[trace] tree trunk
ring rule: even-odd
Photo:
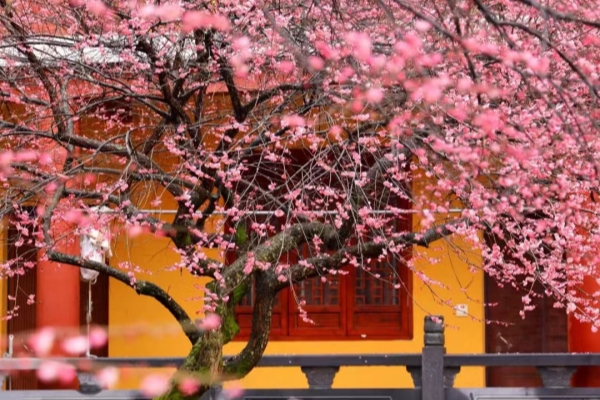
[[[193,399],[197,400],[200,396],[209,390],[212,384],[219,381],[222,373],[223,365],[222,360],[223,338],[223,333],[219,330],[205,331],[197,342],[190,351],[184,362],[173,376],[171,389],[163,395],[157,398],[157,400],[189,400]],[[183,393],[180,389],[180,384],[183,380],[191,378],[200,384],[199,390],[193,393]]]

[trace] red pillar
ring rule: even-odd
[[[66,264],[49,261],[46,257],[45,249],[41,249],[38,253],[37,266],[37,314],[36,318],[37,328],[51,327],[56,329],[58,339],[51,355],[58,356],[66,356],[60,347],[61,339],[78,334],[80,327],[80,275],[79,268]],[[76,227],[72,224],[65,221],[59,216],[52,221],[49,234],[52,241],[51,250],[71,255],[80,255],[79,240],[74,233]],[[67,154],[64,149],[49,142],[45,150],[52,156],[53,164],[50,168],[59,167],[64,164]],[[67,385],[40,383],[40,388],[50,389],[57,388],[78,388],[78,381]],[[57,210],[66,205],[62,201],[58,205]],[[73,184],[68,182],[67,187]],[[52,194],[48,193],[50,199]],[[76,132],[78,128],[76,123]]]
[[[79,268],[64,264],[51,262],[46,259],[43,248],[38,254],[37,277],[37,322],[38,328],[47,327],[55,327],[65,329],[79,329]],[[71,223],[66,222],[60,216],[56,216],[52,222],[49,234],[52,240],[52,250],[71,255],[80,255],[79,239],[73,233],[76,227]],[[66,149],[48,140],[44,149],[53,161],[47,168],[53,173],[60,172],[68,155]],[[59,202],[55,210],[64,210],[68,205],[64,199]],[[74,121],[74,129],[77,134],[80,130],[79,121]],[[41,120],[43,125],[49,124],[52,119],[49,115],[46,120]],[[54,194],[51,190],[48,194],[47,200],[51,199]],[[73,186],[73,182],[67,182],[67,187]]]
[[[79,329],[80,286],[79,268],[64,264],[48,261],[45,256],[45,251],[41,250],[38,255],[37,278],[37,328],[48,327],[55,327],[67,330],[70,328]],[[52,250],[72,255],[79,255],[79,244],[75,237],[71,234],[68,240],[59,240]],[[61,224],[68,230],[67,224]]]
[[[569,348],[569,352],[584,353],[600,353],[600,332],[596,333],[592,332],[590,323],[583,323],[579,321],[571,314],[569,317],[569,328],[568,332]],[[575,373],[571,382],[573,387],[600,387],[600,367],[589,367],[579,367]],[[594,293],[600,290],[600,286],[597,282],[595,278],[589,277],[585,277],[584,281],[580,288],[586,293]]]
[[[60,340],[68,336],[72,336],[79,330],[80,322],[80,283],[79,268],[66,264],[58,263],[47,260],[44,249],[38,252],[37,273],[37,329],[48,327],[56,328],[57,334],[57,342],[52,352],[54,356],[67,356],[60,348]],[[72,255],[79,255],[79,242],[73,233],[73,227],[62,221],[53,227],[53,236],[57,238],[52,250]],[[66,384],[39,382],[40,389],[75,389],[79,386],[77,380]]]

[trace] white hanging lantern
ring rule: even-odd
[[[110,246],[109,233],[110,235],[109,226],[105,226],[99,229],[91,229],[85,234],[81,235],[80,240],[81,257],[88,260],[103,263],[106,261],[106,257],[112,257],[112,252]],[[92,270],[82,268],[80,269],[82,281],[93,282],[97,279],[99,272]],[[111,211],[108,207],[102,206],[104,207],[91,207],[90,209],[96,212],[101,213]]]

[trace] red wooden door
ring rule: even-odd
[[[537,306],[534,310],[526,313],[524,320],[518,313],[523,308],[522,297],[530,290],[539,293],[543,292],[540,286],[536,285],[526,291],[522,289],[518,291],[509,285],[500,288],[495,280],[486,275],[485,280],[485,303],[497,305],[486,307],[486,320],[499,322],[486,324],[486,353],[520,353],[567,352],[567,317],[564,309],[553,308],[554,300],[546,297],[532,297],[531,305]],[[487,386],[498,387],[542,387],[542,382],[535,367],[493,367],[487,369]]]

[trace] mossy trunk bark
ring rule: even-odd
[[[184,362],[173,376],[171,389],[156,400],[183,400],[192,399],[196,400],[214,384],[223,381],[223,346],[233,339],[239,331],[239,327],[235,318],[235,305],[239,303],[247,290],[245,283],[235,290],[227,303],[220,303],[216,308],[215,313],[221,318],[221,325],[218,329],[204,331],[197,342],[193,345]],[[187,379],[192,379],[199,384],[199,391],[192,393],[182,393],[179,383]],[[216,291],[215,283],[211,282],[207,286],[212,292]]]
[[[220,381],[223,368],[223,356],[222,352],[223,346],[223,335],[220,329],[212,331],[205,331],[197,342],[190,351],[184,362],[173,376],[171,389],[163,395],[157,398],[157,400],[189,400],[193,399],[197,400],[202,394],[209,390],[212,384]],[[199,383],[199,391],[192,393],[183,393],[180,388],[180,383],[187,379],[192,379]]]
[[[221,327],[216,330],[203,332],[198,341],[193,345],[191,350],[184,362],[173,377],[171,389],[156,400],[197,400],[200,396],[208,391],[212,385],[223,380],[223,346],[233,339],[240,331],[235,316],[235,307],[242,300],[249,288],[248,281],[252,281],[248,276],[246,281],[241,281],[237,287],[233,290],[227,302],[218,304],[215,312],[221,319]],[[254,311],[251,337],[245,349],[237,356],[232,358],[236,362],[234,367],[230,366],[228,373],[231,377],[240,378],[246,375],[257,364],[265,349],[268,339],[274,299],[276,294],[269,282],[277,280],[272,275],[270,280],[266,272],[256,271],[256,291],[262,295],[257,297]],[[193,393],[182,393],[179,384],[182,380],[191,378],[200,384],[199,390]],[[241,249],[247,241],[245,225],[242,230],[238,227],[236,234],[236,243]],[[218,293],[217,283],[213,281],[206,285],[212,293]]]

